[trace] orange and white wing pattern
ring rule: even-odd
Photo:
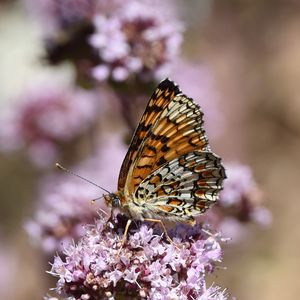
[[[195,150],[172,160],[164,165],[146,178],[140,185],[136,191],[134,197],[134,202],[139,203],[142,207],[146,207],[142,211],[142,218],[168,219],[172,221],[180,221],[194,224],[194,217],[202,213],[218,200],[219,193],[222,188],[222,183],[225,176],[225,172],[221,163],[221,159],[211,152]]]
[[[209,205],[217,200],[218,194],[222,187],[222,182],[225,177],[224,169],[218,157],[213,154],[210,150],[203,126],[203,113],[197,104],[190,98],[182,94],[177,85],[168,79],[164,79],[159,85],[150,99],[136,131],[122,166],[119,178],[118,191],[122,205],[134,210],[144,218],[166,218],[184,221],[191,220],[193,216],[202,213]]]
[[[134,134],[120,171],[118,182],[118,191],[122,193],[126,185],[132,192],[131,182],[132,184],[132,171],[137,168],[134,167],[139,161],[138,157],[141,153],[154,160],[156,156],[156,149],[149,147],[144,148],[145,141],[147,141],[152,132],[153,127],[157,124],[160,119],[163,112],[176,95],[180,93],[180,91],[178,87],[167,79],[160,83],[154,92],[147,105],[144,113]],[[135,179],[139,182],[145,178],[152,170],[147,171],[146,167],[144,170],[139,169],[143,175],[139,174],[140,177]]]

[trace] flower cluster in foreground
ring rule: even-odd
[[[98,210],[106,209],[103,199],[98,201],[91,202],[91,200],[102,196],[103,191],[91,184],[68,174],[60,173],[55,173],[50,176],[43,178],[39,187],[39,194],[37,206],[35,213],[32,219],[26,221],[24,227],[32,242],[48,254],[56,251],[61,252],[64,247],[73,241],[77,241],[84,233],[83,224],[92,223],[98,215]],[[101,140],[104,146],[98,149],[98,153],[88,159],[72,170],[81,175],[99,184],[107,189],[112,190],[116,184],[116,179],[126,150],[119,138],[109,138]],[[112,161],[111,156],[115,158]]]
[[[49,273],[59,278],[55,291],[66,299],[116,299],[121,296],[125,299],[212,299],[227,299],[226,292],[216,285],[208,286],[206,282],[206,277],[215,270],[215,265],[222,260],[222,251],[219,243],[222,239],[216,235],[210,235],[197,226],[193,228],[182,225],[177,226],[172,235],[174,244],[169,244],[159,230],[151,224],[137,222],[130,230],[125,243],[120,253],[121,240],[126,222],[126,217],[119,215],[108,222],[104,218],[100,218],[95,225],[86,228],[86,234],[77,245],[70,245],[64,252],[66,258],[56,256]]]

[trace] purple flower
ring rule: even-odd
[[[181,43],[183,27],[176,16],[174,3],[170,1],[131,0],[125,1],[116,0],[110,1],[101,0],[97,1],[85,0],[67,1],[57,0],[48,0],[38,1],[26,0],[30,11],[41,24],[42,32],[45,42],[46,56],[49,63],[56,64],[65,60],[71,61],[75,66],[78,78],[86,80],[91,84],[95,84],[91,79],[91,75],[100,82],[110,79],[116,82],[122,82],[128,79],[136,79],[147,82],[160,80],[169,73],[170,67],[177,57]]]
[[[99,9],[94,18],[95,33],[91,36],[90,41],[91,45],[98,51],[99,57],[101,62],[93,69],[93,74],[95,78],[101,81],[110,78],[115,81],[123,81],[134,75],[138,75],[145,79],[160,78],[166,74],[170,64],[177,56],[182,37],[181,35],[182,27],[176,19],[175,15],[170,13],[173,9],[171,3],[163,3],[156,1],[143,0],[143,1],[130,0],[125,2],[117,1],[114,2],[113,8]]]
[[[250,198],[256,195],[253,193],[257,193],[258,188],[253,176],[252,171],[250,167],[245,165],[234,163],[230,163],[232,164],[227,164],[226,169],[227,179],[224,184],[224,189],[221,194],[220,200],[220,204],[225,207],[229,207],[234,205],[239,204],[243,201],[243,198]]]
[[[182,90],[190,97],[194,99],[200,106],[205,114],[204,116],[205,128],[208,132],[208,137],[217,138],[222,134],[225,124],[224,117],[220,108],[221,98],[218,91],[212,70],[204,64],[187,62],[187,61],[178,59],[172,66],[172,70],[169,74],[171,78],[177,82]]]
[[[221,261],[222,253],[217,235],[209,235],[202,231],[199,225],[194,228],[194,234],[184,239],[176,235],[177,228],[180,232],[180,227],[188,228],[184,225],[178,225],[173,232],[173,239],[175,244],[168,243],[157,226],[153,228],[145,223],[137,222],[130,230],[122,250],[119,254],[126,217],[119,215],[108,223],[103,216],[99,218],[94,226],[86,227],[86,233],[76,246],[70,245],[64,252],[66,258],[55,257],[50,273],[59,278],[57,283],[56,290],[58,294],[71,299],[115,299],[121,295],[135,299],[209,299],[227,299],[226,293],[218,287],[214,286],[207,287],[206,276],[214,271],[215,265]]]
[[[248,232],[248,228],[244,225],[251,222],[267,228],[272,222],[272,217],[270,212],[263,204],[263,196],[259,187],[254,178],[251,168],[246,165],[235,163],[229,163],[225,165],[227,178],[224,183],[224,188],[220,195],[220,201],[201,218],[205,220],[214,228],[219,230],[226,236],[231,237],[232,241],[237,242],[246,236]]]
[[[227,179],[224,184],[224,188],[220,196],[220,206],[229,211],[239,220],[242,222],[251,221],[255,222],[263,226],[269,226],[272,220],[270,212],[263,205],[263,194],[255,180],[252,171],[249,166],[236,163],[226,164],[226,169]]]
[[[70,141],[86,131],[96,119],[97,113],[97,102],[94,94],[80,89],[76,89],[49,81],[44,81],[32,86],[19,97],[21,100],[11,107],[9,113],[1,120],[0,143],[0,148],[4,151],[8,151],[17,150],[26,147],[29,158],[38,166],[46,166],[54,162],[61,143]]]
[[[105,208],[103,198],[92,204],[91,200],[103,195],[103,191],[92,185],[68,174],[51,175],[44,179],[40,187],[38,205],[33,219],[25,222],[25,228],[33,242],[41,248],[47,253],[52,253],[55,251],[60,251],[69,244],[84,234],[84,225],[92,222],[98,215],[98,210]],[[102,147],[94,157],[89,159],[76,168],[75,172],[98,183],[105,188],[112,191],[115,189],[117,177],[122,160],[125,154],[125,149],[118,138],[112,137],[109,139],[102,139],[101,142],[106,147]]]

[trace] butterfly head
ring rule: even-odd
[[[109,193],[109,194],[104,195],[104,198],[107,205],[116,208],[121,206],[121,202],[119,196],[117,194],[113,193]]]

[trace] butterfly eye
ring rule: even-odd
[[[111,194],[111,201],[112,201],[111,203],[113,207],[120,207],[120,200],[118,196],[114,194]]]

